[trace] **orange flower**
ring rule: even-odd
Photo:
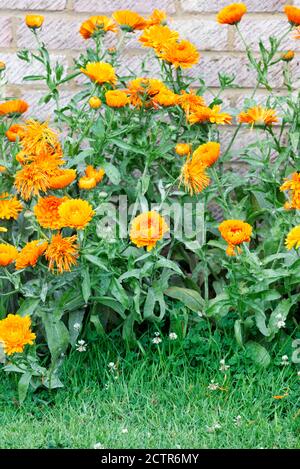
[[[22,353],[24,349],[25,345],[32,345],[36,335],[31,332],[31,320],[29,316],[22,317],[17,315],[8,314],[8,316],[0,321],[0,340],[4,345],[4,350],[7,355],[11,355],[15,353]]]
[[[0,73],[6,69],[6,64],[4,62],[0,61]]]
[[[169,231],[169,228],[163,217],[159,215],[156,211],[150,211],[141,214],[133,219],[131,226],[130,233],[130,238],[133,243],[138,247],[147,247],[147,252],[153,249],[158,241],[163,238],[164,234]]]
[[[221,110],[221,106],[219,106],[215,105],[211,110],[211,114],[209,119],[211,123],[219,124],[223,125],[227,124],[231,124],[232,118],[229,114],[220,112]]]
[[[115,11],[112,16],[113,16],[114,20],[120,25],[121,29],[128,32],[132,32],[135,30],[139,30],[143,29],[147,25],[146,21],[143,17],[136,13],[130,10],[118,10],[120,11]]]
[[[182,40],[178,42],[170,41],[165,44],[161,51],[158,55],[161,59],[171,64],[176,68],[180,67],[183,68],[189,68],[194,64],[198,63],[200,55],[195,47],[192,43],[187,40]]]
[[[247,223],[240,220],[225,220],[220,224],[218,228],[223,238],[228,244],[227,250],[226,251],[227,255],[232,256],[236,255],[235,248],[241,244],[245,242],[250,242],[252,231],[252,227]],[[237,252],[240,252],[239,248]]]
[[[29,106],[25,101],[16,99],[14,100],[10,100],[0,104],[0,115],[9,115],[20,114],[24,113],[28,110]]]
[[[101,105],[102,103],[99,97],[95,96],[92,96],[89,100],[89,104],[92,109],[98,109]]]
[[[94,82],[101,85],[105,83],[115,84],[117,80],[114,69],[111,64],[103,62],[90,62],[86,64],[86,68],[81,68],[80,71],[86,75]]]
[[[205,166],[209,167],[213,165],[218,159],[220,154],[220,144],[216,142],[208,142],[206,143],[201,145],[194,151],[193,156],[199,158],[199,159]]]
[[[300,246],[300,225],[299,225],[291,229],[286,238],[285,243],[287,249],[290,250],[293,248],[299,248]]]
[[[151,15],[146,22],[147,23],[147,27],[154,25],[164,25],[166,22],[166,14],[164,11],[156,9],[155,8]]]
[[[281,55],[281,59],[286,62],[288,62],[292,61],[295,55],[294,51],[292,50],[288,50],[288,51],[282,54]]]
[[[99,170],[96,169],[92,166],[90,165],[86,167],[85,173],[87,177],[95,179],[97,184],[101,182],[105,174],[105,173],[104,169],[100,168]]]
[[[190,124],[200,123],[204,123],[209,122],[212,115],[212,111],[209,107],[205,106],[198,106],[193,109],[191,113],[187,115],[187,119]]]
[[[299,8],[295,6],[288,5],[284,6],[284,11],[290,23],[294,26],[299,26],[300,24],[300,8]]]
[[[175,147],[175,150],[178,155],[183,156],[188,155],[191,151],[191,144],[183,143],[177,143]]]
[[[127,91],[130,96],[130,100],[131,104],[137,107],[141,107],[143,104],[150,107],[153,103],[152,98],[156,95],[161,91],[167,88],[166,87],[163,82],[157,79],[147,78],[142,78],[140,77],[133,80],[128,83]]]
[[[18,124],[14,124],[10,126],[10,127],[6,132],[5,134],[9,141],[14,142],[17,140],[17,137],[20,141],[22,138],[23,133],[24,129],[24,126]]]
[[[48,244],[46,241],[40,240],[33,240],[35,241],[28,242],[22,250],[18,254],[16,260],[16,270],[20,270],[30,266],[34,267],[36,264],[40,256],[42,256],[47,248]]]
[[[64,202],[59,206],[58,211],[61,221],[63,227],[68,227],[79,230],[84,229],[93,217],[95,214],[91,206],[86,200],[78,199],[71,199]]]
[[[6,167],[1,165],[0,166],[0,173],[2,173],[6,171]]]
[[[10,195],[8,194],[10,193],[4,193],[0,194],[0,219],[8,219],[12,218],[16,220],[18,218],[19,214],[23,209],[23,207],[19,200],[18,200],[16,196]]]
[[[41,27],[44,21],[44,16],[40,15],[26,15],[25,20],[25,22],[28,27],[33,29],[37,29]]]
[[[97,184],[96,179],[93,177],[84,176],[79,179],[78,184],[79,188],[85,190],[89,190],[95,188]]]
[[[39,224],[44,228],[55,229],[61,229],[61,223],[58,211],[59,206],[68,199],[65,197],[60,198],[55,196],[47,196],[49,197],[39,198],[38,203],[34,207],[34,213],[37,219]]]
[[[140,36],[139,40],[144,47],[150,47],[154,49],[158,54],[167,42],[174,41],[179,38],[179,33],[170,29],[168,26],[154,25],[155,26],[148,27],[144,30],[143,34]]]
[[[202,192],[210,183],[210,179],[206,173],[206,167],[200,159],[199,155],[195,155],[195,151],[191,158],[189,156],[186,161],[182,167],[180,177],[180,185],[183,183],[186,188],[190,193],[190,195],[196,194]]]
[[[42,153],[46,154],[48,159],[49,154],[56,153],[62,153],[57,134],[55,131],[48,127],[48,122],[41,122],[31,119],[26,122],[25,126],[23,126],[22,140],[21,144],[23,149],[27,154],[32,155],[38,155]]]
[[[153,103],[162,106],[166,107],[170,106],[174,106],[178,104],[178,95],[166,88],[159,92],[153,99]]]
[[[71,270],[71,266],[76,265],[78,256],[78,246],[76,243],[77,239],[76,235],[69,237],[62,238],[61,232],[57,234],[52,236],[52,238],[45,253],[45,257],[49,262],[49,270],[54,272],[56,267],[58,271],[60,273]]]
[[[271,125],[274,123],[278,122],[278,118],[274,109],[265,109],[260,106],[256,106],[248,109],[246,112],[241,112],[238,117],[240,122],[250,124],[253,126],[255,125],[262,126],[266,125],[267,126]]]
[[[218,23],[223,24],[227,24],[232,25],[236,24],[240,22],[243,16],[247,11],[246,5],[243,3],[234,3],[227,6],[220,10],[217,16],[217,19]]]
[[[129,99],[127,95],[124,91],[118,90],[110,90],[105,93],[106,104],[111,107],[118,108],[124,107],[125,106],[129,103]]]
[[[17,190],[21,195],[24,200],[28,200],[34,195],[39,195],[40,192],[45,192],[52,187],[51,181],[57,177],[61,170],[57,169],[57,164],[50,161],[46,161],[39,163],[32,163],[23,167],[23,168],[16,173],[15,178],[15,186]]]
[[[180,95],[178,97],[178,103],[185,112],[186,112],[187,116],[191,113],[189,112],[194,112],[199,107],[206,107],[206,105],[205,101],[203,97],[195,94],[195,91],[191,90],[189,92],[185,91],[182,90]]]
[[[102,32],[109,32],[107,31],[116,32],[117,30],[116,25],[112,19],[106,16],[103,15],[99,16],[92,16],[87,20],[83,22],[80,28],[80,33],[84,39],[88,39],[92,37],[95,33]]]
[[[63,170],[58,170],[56,174],[49,178],[49,188],[52,189],[62,189],[70,185],[76,178],[76,171],[73,169],[61,169]]]
[[[0,266],[4,267],[14,262],[17,257],[18,253],[17,249],[13,246],[9,244],[0,243]]]
[[[286,178],[280,188],[280,191],[289,191],[289,195],[291,196],[291,201],[286,203],[284,208],[288,210],[293,209],[300,209],[300,173],[295,172],[291,175],[291,179]]]

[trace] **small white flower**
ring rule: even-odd
[[[281,358],[282,362],[281,360],[281,365],[285,366],[289,365],[289,359],[287,355],[283,355]]]
[[[204,313],[203,315],[203,312],[199,311],[200,312],[197,312],[198,317],[201,317],[199,318],[203,317]]]
[[[81,327],[80,323],[76,322],[73,326],[74,330],[79,331],[80,331]]]
[[[205,427],[207,428],[207,432],[210,433],[212,433],[220,429],[221,427],[221,425],[217,422],[215,423],[210,427],[209,426]]]
[[[162,342],[162,339],[160,337],[156,337],[152,339],[152,343],[157,345]]]
[[[300,371],[298,371],[297,374],[300,378]]]
[[[128,429],[127,428],[123,428],[121,431],[122,434],[124,434],[128,433]]]
[[[212,380],[210,384],[209,384],[207,388],[212,391],[214,391],[218,389],[219,388],[219,384],[214,382],[214,380]]]
[[[175,332],[171,332],[169,335],[170,340],[176,340],[178,337],[176,333]]]
[[[93,449],[104,449],[104,446],[99,442],[98,442],[93,445]]]
[[[223,372],[228,370],[230,367],[230,365],[226,365],[225,363],[225,359],[221,359],[220,362],[220,366],[219,370]]]
[[[287,325],[286,324],[284,320],[279,320],[277,323],[277,325],[278,329],[283,328]]]
[[[76,346],[76,350],[80,352],[85,352],[87,349],[87,345],[85,341],[83,340],[79,340],[75,346]]]
[[[109,367],[111,371],[116,371],[117,369],[117,365],[113,362],[109,362],[108,365],[108,369]]]
[[[233,419],[235,425],[239,427],[240,425],[241,427],[242,421],[242,417],[239,415]]]
[[[160,333],[159,332],[155,332],[154,334],[156,337],[160,336]]]

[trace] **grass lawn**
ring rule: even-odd
[[[296,448],[300,445],[300,421],[299,378],[295,369],[290,366],[282,367],[274,366],[264,370],[245,366],[237,372],[231,369],[226,372],[227,377],[224,383],[225,373],[220,371],[218,361],[194,367],[183,361],[177,361],[156,352],[156,361],[151,354],[143,357],[131,352],[117,362],[117,370],[110,371],[108,364],[112,358],[96,347],[90,347],[89,351],[82,353],[74,352],[65,362],[63,369],[64,388],[57,391],[42,391],[31,394],[22,406],[17,405],[15,379],[0,372],[0,394],[1,416],[0,434],[1,448],[91,448],[98,442],[105,448]],[[217,390],[208,389],[212,379],[220,386]],[[284,395],[289,394],[282,399],[273,399],[273,395]]]

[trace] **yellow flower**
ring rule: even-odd
[[[118,90],[110,90],[105,93],[106,104],[111,107],[116,108],[120,108],[125,106],[129,103],[129,99],[127,95],[124,91]]]
[[[85,173],[87,177],[95,179],[97,184],[101,182],[105,174],[105,170],[102,168],[98,169],[98,170],[93,167],[93,166],[90,165],[86,167]]]
[[[173,92],[169,89],[165,88],[167,89],[164,89],[154,96],[153,101],[153,103],[162,106],[166,107],[171,106],[176,106],[178,103],[178,95]]]
[[[25,20],[26,25],[30,28],[35,29],[39,29],[42,25],[44,21],[44,16],[40,15],[26,15]]]
[[[167,26],[157,25],[153,25],[155,26],[148,27],[144,30],[143,34],[140,36],[139,40],[144,47],[152,47],[158,54],[167,42],[174,41],[179,38],[179,33],[171,29]]]
[[[127,91],[130,97],[131,104],[137,107],[141,107],[143,104],[147,107],[153,105],[153,97],[166,88],[164,84],[161,80],[150,78],[146,78],[138,77],[128,83]]]
[[[282,54],[281,55],[281,59],[286,62],[288,62],[292,61],[295,55],[294,51],[292,50],[288,50],[288,51]]]
[[[221,110],[221,106],[219,106],[215,105],[211,110],[211,114],[209,119],[211,123],[220,124],[220,125],[231,124],[232,118],[229,114],[220,112]]]
[[[79,199],[71,199],[64,202],[59,206],[58,210],[62,225],[62,226],[67,227],[73,228],[79,230],[84,229],[93,217],[95,213],[92,208],[90,204],[85,200]]]
[[[0,115],[16,115],[24,113],[28,110],[29,106],[25,101],[17,99],[13,100],[10,100],[0,104]]]
[[[89,100],[89,104],[92,109],[98,109],[101,105],[102,103],[99,97],[95,96],[92,96]]]
[[[138,247],[147,247],[147,252],[153,249],[158,241],[163,238],[164,234],[169,231],[169,228],[163,217],[159,215],[156,211],[150,211],[141,214],[133,219],[131,226],[130,233],[130,238],[133,243]]]
[[[216,142],[208,142],[206,143],[201,145],[194,151],[193,156],[199,158],[199,162],[200,160],[205,166],[209,167],[213,165],[218,159],[220,154],[220,144]]]
[[[227,6],[220,10],[217,16],[217,19],[218,23],[223,24],[227,24],[232,25],[236,24],[240,22],[243,16],[247,11],[246,5],[243,3],[234,3]]]
[[[61,229],[61,222],[58,211],[59,206],[64,202],[69,199],[66,197],[62,197],[60,198],[52,195],[43,198],[39,198],[38,203],[34,207],[34,213],[37,219],[39,224],[44,228],[53,229]]]
[[[8,232],[7,228],[0,226],[0,234],[1,232],[4,233]]]
[[[296,172],[292,174],[290,179],[286,178],[285,181],[280,188],[280,191],[289,191],[289,195],[291,196],[291,201],[286,203],[284,208],[288,210],[293,209],[300,209],[300,173]]]
[[[243,221],[239,220],[225,220],[220,224],[218,228],[223,238],[228,244],[226,252],[228,256],[232,256],[236,255],[236,250],[235,252],[236,247],[245,242],[250,242],[252,231],[252,227],[247,223]],[[237,248],[237,252],[239,253],[241,249]]]
[[[143,17],[136,13],[130,10],[118,10],[120,11],[115,11],[112,16],[113,16],[114,20],[119,24],[122,30],[129,32],[133,32],[134,30],[138,30],[143,29],[146,25],[146,21]]]
[[[147,23],[147,27],[149,27],[153,25],[164,25],[166,22],[166,14],[164,11],[156,9],[154,9],[154,10],[146,22]]]
[[[185,143],[177,143],[175,147],[175,150],[178,155],[183,156],[190,154],[191,150],[191,144]]]
[[[22,353],[24,349],[25,345],[32,345],[34,340],[35,340],[36,336],[31,330],[31,320],[29,316],[22,317],[17,315],[10,314],[4,319],[0,320],[0,340],[4,345],[4,350],[7,355],[11,355],[15,353]]]
[[[185,112],[188,117],[190,113],[195,111],[199,108],[206,107],[206,105],[205,101],[203,97],[195,94],[195,91],[191,90],[189,92],[185,91],[181,91],[181,93],[178,98],[178,102],[181,107]]]
[[[116,32],[117,30],[116,25],[114,21],[110,18],[101,14],[100,16],[92,16],[87,20],[83,22],[80,28],[80,33],[84,39],[88,39],[92,37],[95,33],[100,32],[109,32],[107,31]]]
[[[294,26],[299,26],[300,24],[300,8],[299,8],[295,6],[288,5],[284,6],[284,11],[290,23]]]
[[[18,218],[19,214],[23,209],[23,207],[21,203],[17,198],[16,196],[10,195],[8,194],[10,193],[4,193],[0,194],[0,219],[8,219],[12,218],[16,220]]]
[[[246,112],[241,112],[238,117],[239,117],[239,122],[253,125],[264,126],[264,125],[268,126],[274,123],[278,122],[278,118],[276,115],[276,110],[272,109],[265,109],[260,106],[256,106],[248,109]]]
[[[300,246],[300,225],[299,225],[295,227],[288,233],[288,234],[285,241],[285,244],[288,250],[290,250],[293,248],[299,248]]]
[[[180,185],[183,183],[185,187],[190,193],[190,195],[197,194],[203,191],[210,183],[210,179],[206,173],[207,166],[203,164],[198,155],[194,153],[192,157],[188,157],[186,161],[182,167],[180,177]]]
[[[41,122],[31,119],[26,122],[25,126],[22,126],[22,131],[21,135],[22,139],[21,143],[23,151],[30,155],[34,155],[34,159],[41,153],[46,153],[48,160],[49,154],[58,153],[56,152],[62,153],[60,145],[58,139],[58,134],[48,126],[48,122]]]
[[[170,41],[165,44],[158,55],[161,59],[171,64],[176,68],[180,67],[183,68],[189,68],[194,65],[198,63],[200,55],[196,48],[192,43],[187,40],[182,40],[178,42],[174,41]]]
[[[14,262],[18,254],[18,253],[17,249],[13,246],[9,244],[0,243],[0,266],[4,267]]]
[[[47,248],[48,244],[46,241],[40,240],[33,240],[35,241],[28,242],[22,250],[18,254],[16,258],[16,270],[20,270],[30,266],[34,267],[36,264],[40,256],[42,256]]]
[[[212,115],[212,111],[209,107],[205,106],[197,106],[188,114],[187,115],[187,119],[190,124],[200,123],[204,123],[209,122]]]
[[[18,124],[14,124],[9,127],[9,128],[5,133],[5,134],[9,141],[14,142],[19,138],[19,140],[21,140],[24,130],[24,126]]]
[[[62,189],[70,185],[76,178],[76,171],[73,169],[65,169],[61,170],[58,170],[57,174],[49,178],[49,182],[48,180],[50,190],[51,189]]]
[[[86,75],[94,82],[100,85],[106,83],[115,84],[117,80],[116,76],[115,71],[111,64],[103,62],[90,62],[86,64],[86,68],[81,68],[80,71]]]
[[[56,267],[58,271],[61,274],[65,271],[70,271],[72,266],[76,265],[78,256],[78,246],[76,243],[77,237],[76,235],[69,237],[62,238],[61,232],[57,234],[52,236],[52,238],[45,253],[45,257],[49,262],[49,270],[54,272]]]
[[[52,189],[51,182],[53,177],[57,176],[61,170],[57,169],[57,164],[50,161],[45,161],[41,163],[32,163],[23,167],[23,168],[16,173],[15,178],[15,186],[17,190],[21,195],[24,200],[28,200],[34,195],[39,195],[40,192],[45,192],[51,187]]]
[[[2,173],[6,171],[6,167],[1,165],[0,166],[0,173]]]
[[[93,177],[84,176],[79,179],[78,184],[79,188],[83,190],[89,190],[95,188],[97,184],[96,179]]]

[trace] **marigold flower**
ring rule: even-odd
[[[84,176],[79,179],[78,184],[79,188],[85,190],[89,190],[95,188],[97,184],[96,179],[93,177]]]
[[[27,121],[25,125],[22,129],[22,147],[25,152],[31,155],[38,155],[42,153],[48,154],[57,152],[62,153],[60,145],[58,139],[58,134],[48,126],[48,122],[40,122],[32,119]]]
[[[57,267],[58,272],[62,273],[65,271],[70,271],[72,266],[76,265],[78,256],[78,245],[76,244],[77,236],[75,235],[68,237],[63,238],[61,233],[56,233],[58,234],[53,235],[51,240],[45,253],[45,257],[49,262],[49,270],[54,272]]]
[[[34,213],[37,219],[39,224],[44,228],[51,229],[59,229],[62,227],[58,210],[59,206],[69,198],[65,197],[60,198],[52,195],[43,198],[39,198],[38,203],[34,207]]]
[[[281,55],[281,59],[286,62],[288,62],[292,61],[295,55],[294,51],[292,50],[288,50],[288,51],[282,54]]]
[[[93,167],[93,166],[90,165],[86,167],[85,173],[87,177],[95,179],[97,184],[101,182],[105,174],[105,170],[102,168],[98,169],[98,170]]]
[[[21,195],[24,200],[28,200],[34,195],[39,195],[40,192],[45,192],[49,189],[53,187],[52,182],[53,178],[60,176],[58,176],[62,170],[57,169],[57,164],[50,161],[45,161],[40,163],[33,163],[26,165],[20,170],[16,173],[15,178],[15,186],[17,190]]]
[[[0,166],[0,173],[1,173],[5,172],[7,168],[5,166],[1,165]]]
[[[20,201],[18,200],[16,196],[11,195],[8,193],[3,193],[1,194],[0,195],[0,219],[8,219],[12,218],[16,220],[18,218],[19,214],[23,209],[23,207]]]
[[[98,32],[109,32],[107,31],[116,32],[117,28],[115,22],[110,18],[104,15],[99,15],[97,16],[92,16],[87,20],[83,22],[80,28],[80,33],[83,38],[86,39],[92,38],[94,34]]]
[[[186,40],[182,40],[178,42],[170,41],[165,44],[158,55],[161,59],[171,64],[176,68],[180,67],[183,68],[189,68],[194,65],[198,63],[200,55],[196,48],[190,41]]]
[[[153,98],[153,103],[162,106],[166,107],[170,106],[174,106],[178,104],[178,95],[174,93],[174,92],[167,88],[162,90]]]
[[[20,141],[21,139],[23,134],[24,128],[22,125],[18,124],[14,124],[10,126],[10,127],[6,132],[5,134],[9,141],[14,142],[15,142],[18,137]]]
[[[268,126],[274,123],[278,122],[278,118],[276,115],[276,110],[272,109],[265,109],[260,106],[256,106],[248,109],[246,112],[241,112],[238,117],[239,118],[239,122],[253,125],[264,126],[264,125]]]
[[[175,147],[175,150],[178,155],[183,156],[190,154],[191,150],[191,144],[185,143],[177,143]]]
[[[44,16],[40,15],[26,15],[25,20],[25,22],[28,27],[33,29],[37,29],[41,27],[44,21]]]
[[[113,16],[114,20],[120,25],[121,29],[128,32],[132,32],[135,30],[139,30],[143,29],[147,25],[146,21],[143,17],[136,13],[130,10],[118,10],[120,11],[115,11],[112,16]]]
[[[233,257],[236,253],[236,247],[245,242],[250,242],[252,231],[252,227],[247,223],[240,220],[225,220],[220,224],[218,228],[223,238],[228,244],[227,251],[226,249],[226,254]],[[237,252],[239,253],[241,249],[237,248]]]
[[[234,3],[227,6],[220,10],[217,16],[217,22],[221,24],[227,24],[232,25],[236,24],[240,22],[243,16],[247,11],[246,5],[243,3]]]
[[[9,244],[0,243],[0,266],[4,267],[14,262],[18,254],[18,250],[13,246]]]
[[[174,41],[179,38],[179,32],[172,30],[167,26],[159,25],[153,25],[155,26],[147,27],[144,31],[140,37],[139,40],[144,47],[152,47],[155,51],[159,53],[166,43],[171,42],[169,41]]]
[[[50,190],[51,189],[62,189],[70,185],[76,178],[76,171],[73,169],[61,169],[63,170],[58,170],[56,174],[49,178],[49,182],[48,180]]]
[[[22,353],[24,349],[25,345],[32,345],[34,340],[36,336],[31,330],[31,320],[29,316],[22,317],[18,315],[8,314],[8,316],[0,321],[0,340],[4,345],[4,350],[7,355],[11,355],[15,353]]]
[[[17,99],[13,100],[10,100],[0,104],[0,115],[12,115],[16,114],[16,115],[24,113],[28,110],[29,106],[25,101]]]
[[[92,96],[89,100],[89,104],[92,109],[98,109],[101,105],[102,103],[99,97],[95,96]]]
[[[199,155],[194,152],[192,157],[188,157],[186,161],[182,167],[180,177],[180,185],[183,183],[185,187],[189,190],[190,194],[191,195],[199,193],[204,189],[210,184],[210,179],[206,173],[207,166],[202,162]]]
[[[79,199],[69,199],[61,204],[58,209],[58,211],[61,221],[63,227],[68,227],[79,230],[84,229],[93,217],[95,213],[92,208],[90,204],[85,200]]]
[[[137,107],[141,107],[143,104],[150,107],[153,103],[152,98],[156,95],[163,90],[167,88],[162,81],[157,79],[149,78],[145,78],[139,77],[129,82],[127,87],[127,91],[130,97],[131,104]]]
[[[149,211],[141,214],[134,218],[131,225],[130,234],[130,238],[133,243],[138,247],[147,247],[147,252],[153,249],[158,241],[163,238],[164,234],[169,231],[169,228],[163,217],[155,211]]]
[[[281,185],[280,190],[281,191],[289,191],[289,194],[291,198],[291,200],[285,204],[285,209],[289,210],[292,209],[300,209],[300,173],[296,172],[292,174],[290,180],[289,178],[285,178],[285,182]]]
[[[166,14],[164,11],[156,9],[154,9],[152,13],[145,23],[147,23],[147,27],[149,27],[153,25],[164,25],[166,22],[167,15]]]
[[[206,143],[201,145],[194,151],[193,156],[199,158],[199,159],[205,166],[209,167],[213,165],[218,159],[220,154],[220,144],[216,142],[208,142]]]
[[[129,103],[129,99],[126,93],[126,92],[119,90],[110,90],[105,93],[106,104],[111,107],[116,108],[120,108],[125,106]]]
[[[300,8],[299,8],[295,6],[287,5],[285,6],[284,7],[284,11],[287,17],[289,22],[294,26],[299,26],[300,24]]]
[[[190,124],[200,123],[204,123],[209,122],[212,115],[212,109],[206,106],[197,106],[188,114],[187,115],[187,119]]]
[[[86,68],[80,68],[80,71],[86,75],[94,82],[100,85],[106,83],[115,84],[117,80],[116,76],[115,71],[111,64],[103,62],[90,62],[86,64]]]
[[[288,233],[288,234],[286,238],[285,243],[287,249],[290,250],[293,248],[299,248],[300,246],[300,225],[299,225],[295,227]]]
[[[220,112],[221,110],[221,106],[215,105],[211,110],[211,114],[209,118],[209,121],[212,123],[223,125],[227,124],[231,124],[232,118],[228,113]]]
[[[16,258],[16,270],[20,270],[30,266],[34,267],[36,264],[40,256],[42,256],[47,248],[48,244],[46,241],[40,240],[33,240],[35,241],[28,242],[22,250],[18,254]]]

